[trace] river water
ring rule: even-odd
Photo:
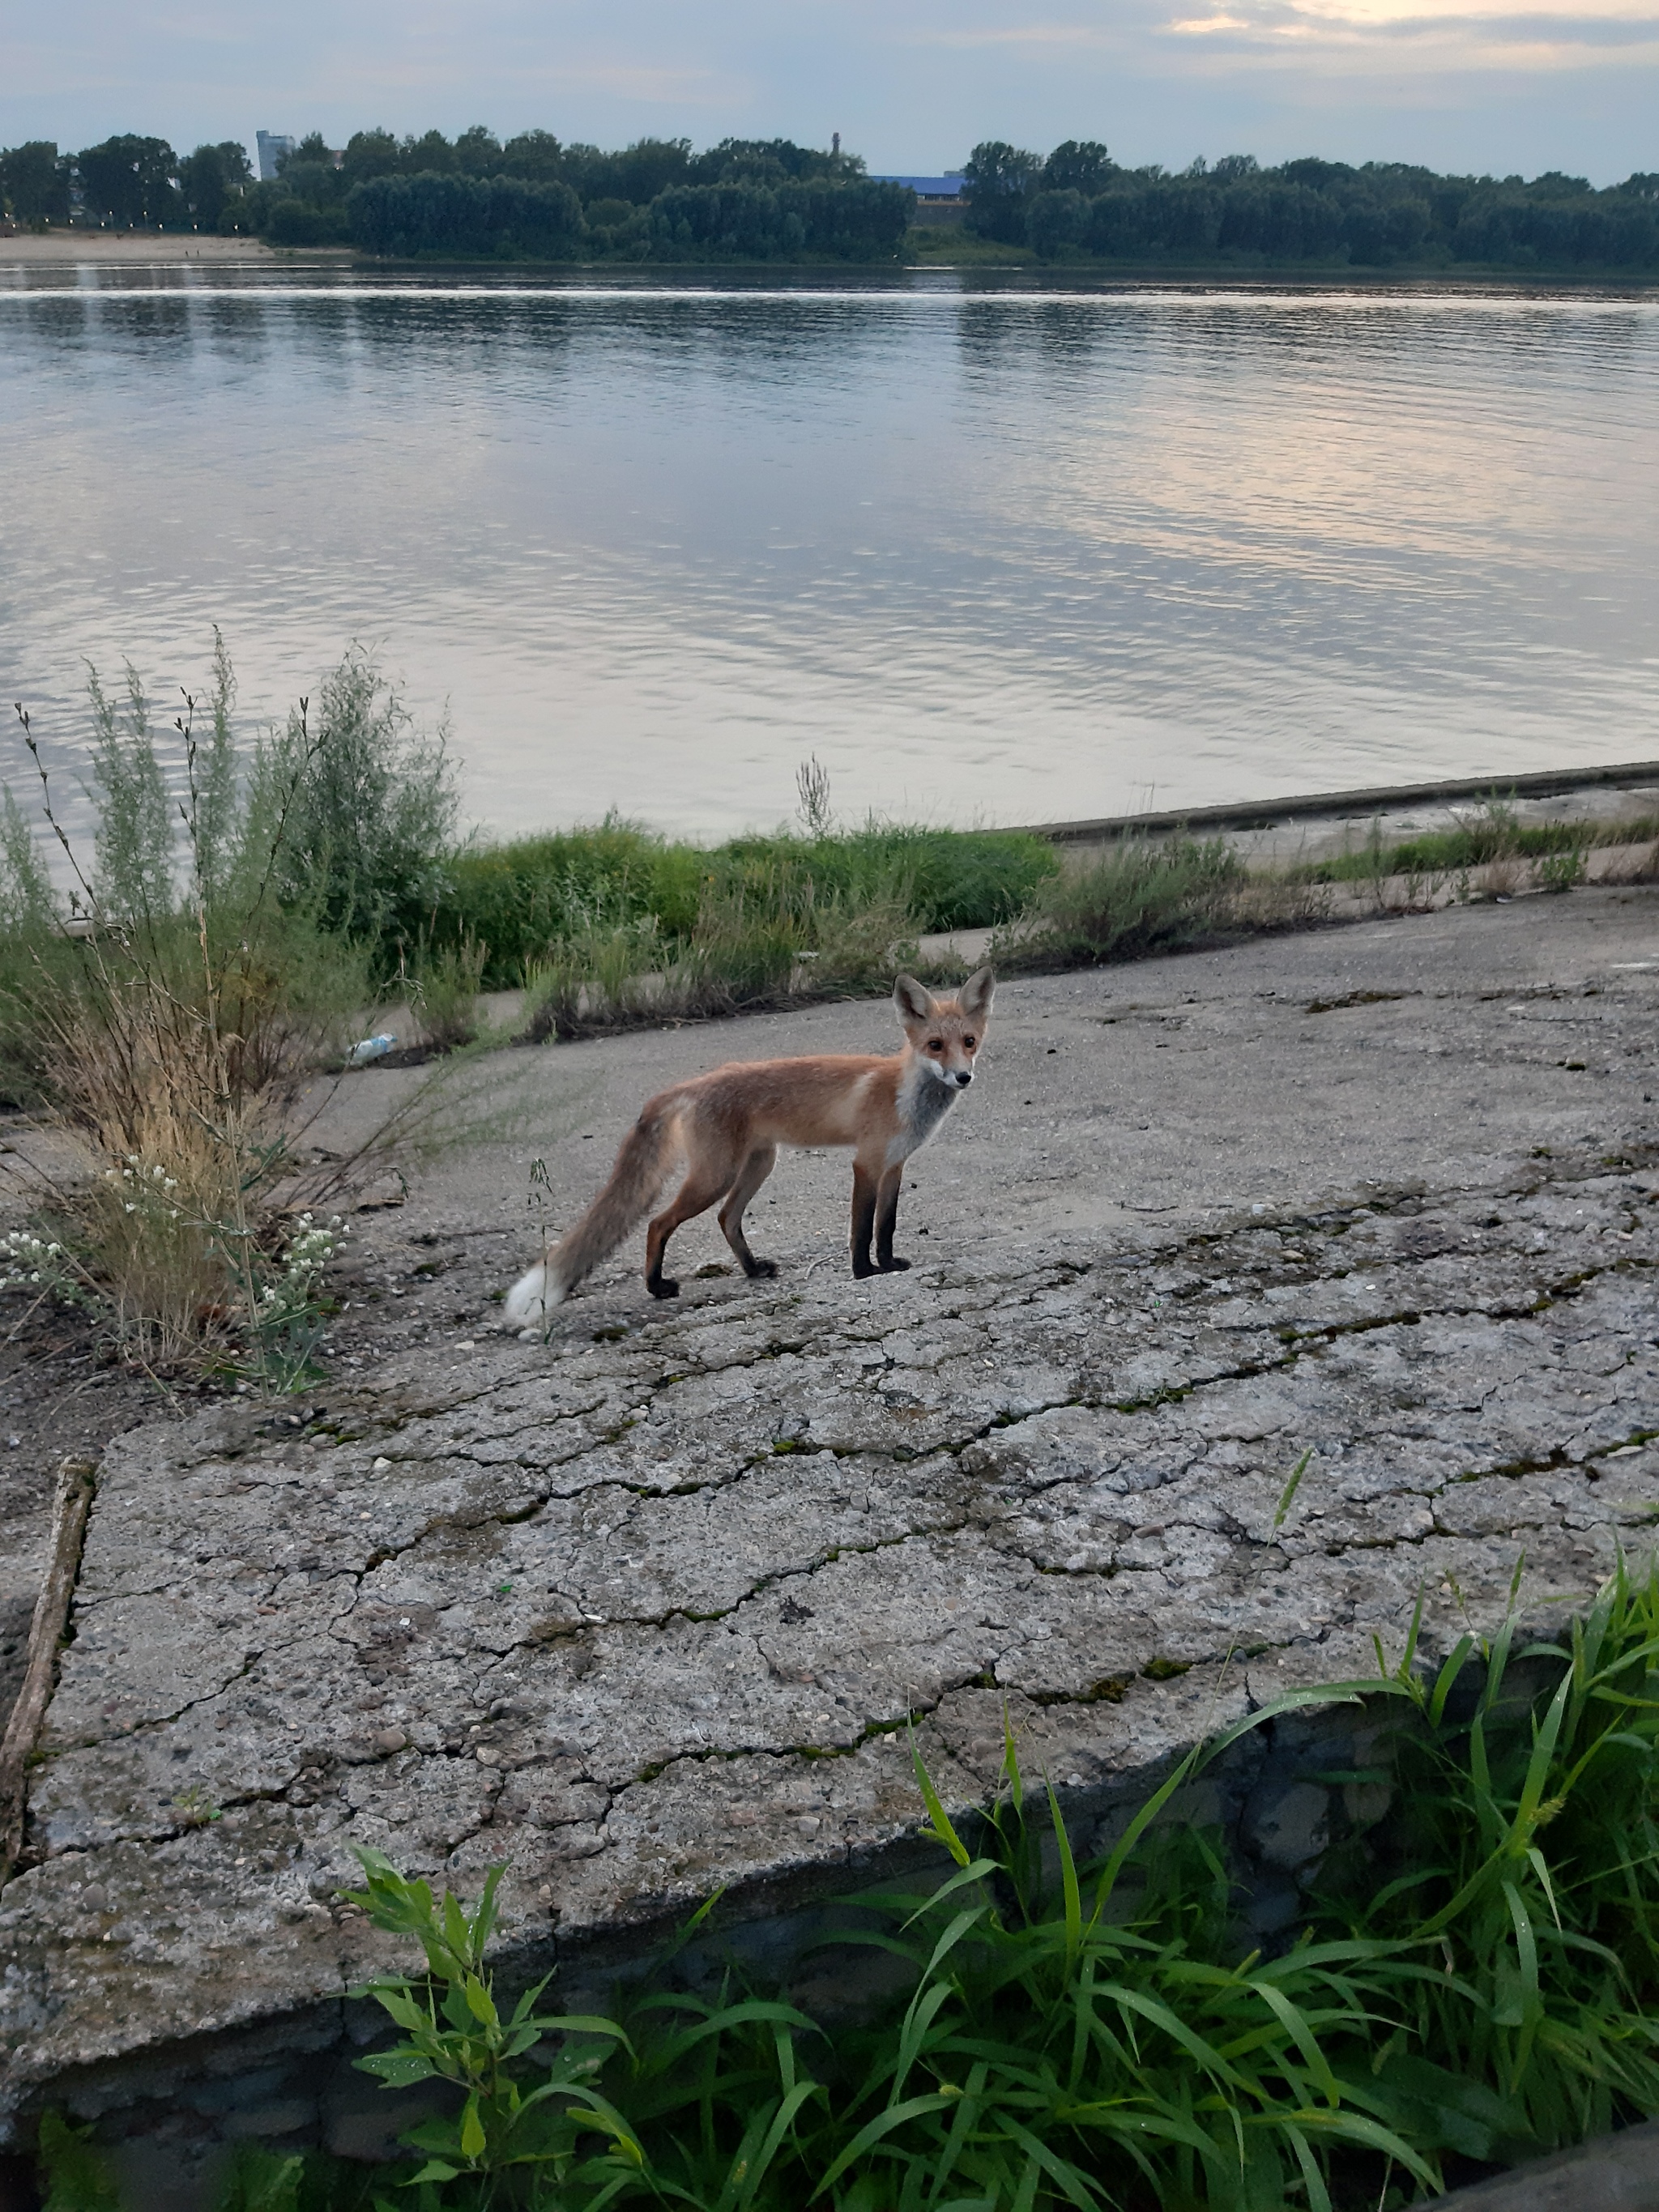
[[[1659,293],[1127,288],[933,271],[865,281],[628,283],[225,269],[63,270],[0,268],[0,684],[65,765],[85,736],[81,665],[135,662],[159,696],[200,679],[216,622],[234,653],[249,723],[284,709],[355,637],[372,643],[426,721],[448,712],[471,817],[495,833],[595,817],[611,806],[670,829],[720,832],[787,817],[804,756],[829,768],[833,805],[954,821],[1036,822],[1321,789],[1659,757]]]

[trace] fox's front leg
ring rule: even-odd
[[[878,1271],[870,1256],[871,1240],[875,1228],[879,1186],[878,1176],[860,1160],[854,1159],[851,1231],[852,1272],[856,1279],[866,1279]]]
[[[893,1242],[903,1169],[903,1163],[885,1171],[879,1183],[876,1214],[876,1266],[879,1272],[907,1271],[912,1263],[894,1255]]]

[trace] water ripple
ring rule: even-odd
[[[612,805],[673,827],[723,830],[787,812],[797,760],[817,750],[842,805],[1027,821],[1372,782],[1658,754],[1659,299],[1648,294],[974,286],[946,276],[806,286],[365,279],[188,270],[10,270],[0,290],[8,495],[0,512],[0,681],[61,748],[81,739],[80,658],[139,662],[159,692],[198,678],[212,623],[233,645],[250,715],[278,713],[354,635],[375,642],[428,718],[449,709],[473,813],[494,829],[592,817]]]

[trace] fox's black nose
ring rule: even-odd
[[[971,1072],[966,1071],[958,1071],[954,1078],[959,1088],[966,1088],[971,1084],[973,1078]]]

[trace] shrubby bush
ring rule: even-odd
[[[986,240],[1029,247],[1043,258],[1212,259],[1277,264],[1306,261],[1376,268],[1421,262],[1531,268],[1644,268],[1659,265],[1659,179],[1642,173],[1601,191],[1559,173],[1526,180],[1447,176],[1403,164],[1346,165],[1308,157],[1263,170],[1250,157],[1233,155],[1172,176],[1156,166],[1129,171],[1112,163],[1103,146],[1068,142],[1044,160],[1000,141],[977,146],[965,172],[971,230]]]
[[[352,187],[344,206],[353,244],[373,254],[405,258],[432,255],[559,259],[570,258],[580,249],[586,230],[580,202],[569,185],[499,176],[488,179],[429,173],[410,177],[381,177]]]
[[[246,798],[251,828],[270,844],[273,890],[285,909],[307,912],[322,930],[368,949],[379,969],[393,970],[421,939],[433,910],[447,891],[454,851],[459,796],[445,730],[418,732],[400,694],[362,648],[353,646],[324,682],[314,703],[302,699],[283,729],[258,746]]]

